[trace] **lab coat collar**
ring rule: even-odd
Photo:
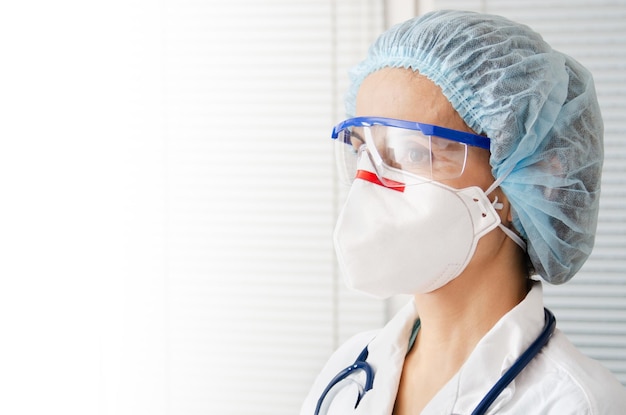
[[[524,300],[500,319],[494,326],[479,342],[460,370],[437,394],[424,409],[423,414],[448,414],[463,415],[471,413],[491,388],[540,334],[544,325],[544,315],[541,283],[536,281]],[[515,379],[503,391],[493,403],[490,408],[490,413],[494,413],[511,399],[515,390]]]
[[[523,301],[502,317],[480,341],[459,371],[435,396],[423,410],[422,414],[446,414],[463,415],[470,414],[491,388],[514,362],[539,335],[544,325],[544,316],[541,282],[533,282],[531,290]],[[418,317],[414,301],[410,300],[368,345],[369,355],[367,360],[374,370],[375,375],[373,389],[364,396],[354,413],[362,415],[378,414],[383,415],[392,415],[404,361],[408,350],[409,339],[415,322]],[[515,389],[515,379],[504,390],[490,407],[490,414],[504,405],[513,397]]]
[[[423,414],[446,414],[463,415],[470,414],[491,388],[514,362],[539,335],[544,325],[544,316],[541,282],[535,282],[524,300],[499,320],[494,326],[479,342],[460,370],[435,396],[424,409]],[[374,370],[375,376],[373,389],[364,396],[354,413],[363,415],[370,414],[392,415],[404,361],[408,350],[408,344],[413,326],[418,317],[415,303],[411,299],[377,335],[368,345],[369,355],[367,360]],[[490,413],[505,405],[513,396],[515,389],[515,380],[499,395],[490,408]]]
[[[392,415],[398,387],[406,355],[408,351],[408,345],[413,326],[417,318],[417,311],[412,298],[377,335],[368,345],[369,354],[367,361],[373,367],[375,375],[373,387],[363,398],[356,409],[355,414],[368,415],[374,414],[381,415]]]

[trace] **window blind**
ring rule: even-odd
[[[296,414],[314,378],[334,348],[353,333],[382,324],[384,305],[345,292],[336,270],[331,237],[340,196],[334,179],[330,130],[343,117],[342,102],[348,70],[382,28],[382,1],[236,0],[226,2],[133,0],[92,3],[62,1],[58,2],[28,1],[3,6],[0,14],[3,57],[0,102],[5,117],[0,125],[2,186],[0,253],[2,332],[0,383],[3,390],[0,413],[46,413],[52,408],[68,414]]]
[[[429,1],[436,9],[459,8],[498,14],[529,25],[541,34],[556,49],[572,56],[592,71],[605,124],[605,161],[603,170],[601,206],[595,248],[590,258],[577,275],[565,285],[551,286],[544,284],[546,305],[552,309],[557,317],[558,325],[582,352],[600,361],[615,374],[622,383],[626,385],[626,226],[624,162],[626,158],[626,143],[623,139],[626,129],[626,122],[623,116],[626,109],[626,81],[623,76],[626,53],[626,4],[622,1],[527,1],[522,3],[511,0],[462,2],[450,0]]]
[[[336,1],[332,2],[274,0],[261,2],[240,0],[217,6],[195,1],[166,3],[163,73],[165,90],[166,176],[167,291],[165,296],[167,405],[171,413],[295,414],[316,374],[338,342],[354,332],[383,320],[379,308],[344,292],[338,282],[331,237],[336,213],[330,130],[341,111],[338,104],[352,55],[363,51],[380,27],[379,2]]]

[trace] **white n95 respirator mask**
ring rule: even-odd
[[[369,167],[358,171],[339,217],[334,234],[334,242],[339,264],[349,287],[379,298],[385,298],[398,294],[428,293],[446,284],[455,278],[464,270],[474,254],[478,242],[481,237],[500,225],[500,218],[485,192],[478,187],[456,189],[434,181],[428,181],[410,186],[389,188],[382,185]],[[362,157],[360,165],[369,164],[366,157]]]

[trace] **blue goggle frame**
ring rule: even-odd
[[[340,131],[350,127],[366,127],[376,125],[387,126],[419,131],[425,135],[430,136],[435,136],[452,140],[469,145],[489,150],[490,148],[490,139],[487,137],[466,132],[423,123],[383,117],[355,117],[342,121],[333,128],[331,136],[332,139],[337,139]]]

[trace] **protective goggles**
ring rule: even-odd
[[[331,136],[335,144],[335,155],[340,176],[343,181],[350,183],[360,175],[365,174],[361,163],[368,161],[374,169],[379,181],[386,187],[403,187],[407,185],[423,183],[427,181],[442,181],[460,177],[464,172],[467,160],[468,145],[486,149],[490,148],[490,139],[479,135],[416,122],[379,117],[358,117],[345,120],[334,127]],[[362,158],[365,153],[367,159]]]

